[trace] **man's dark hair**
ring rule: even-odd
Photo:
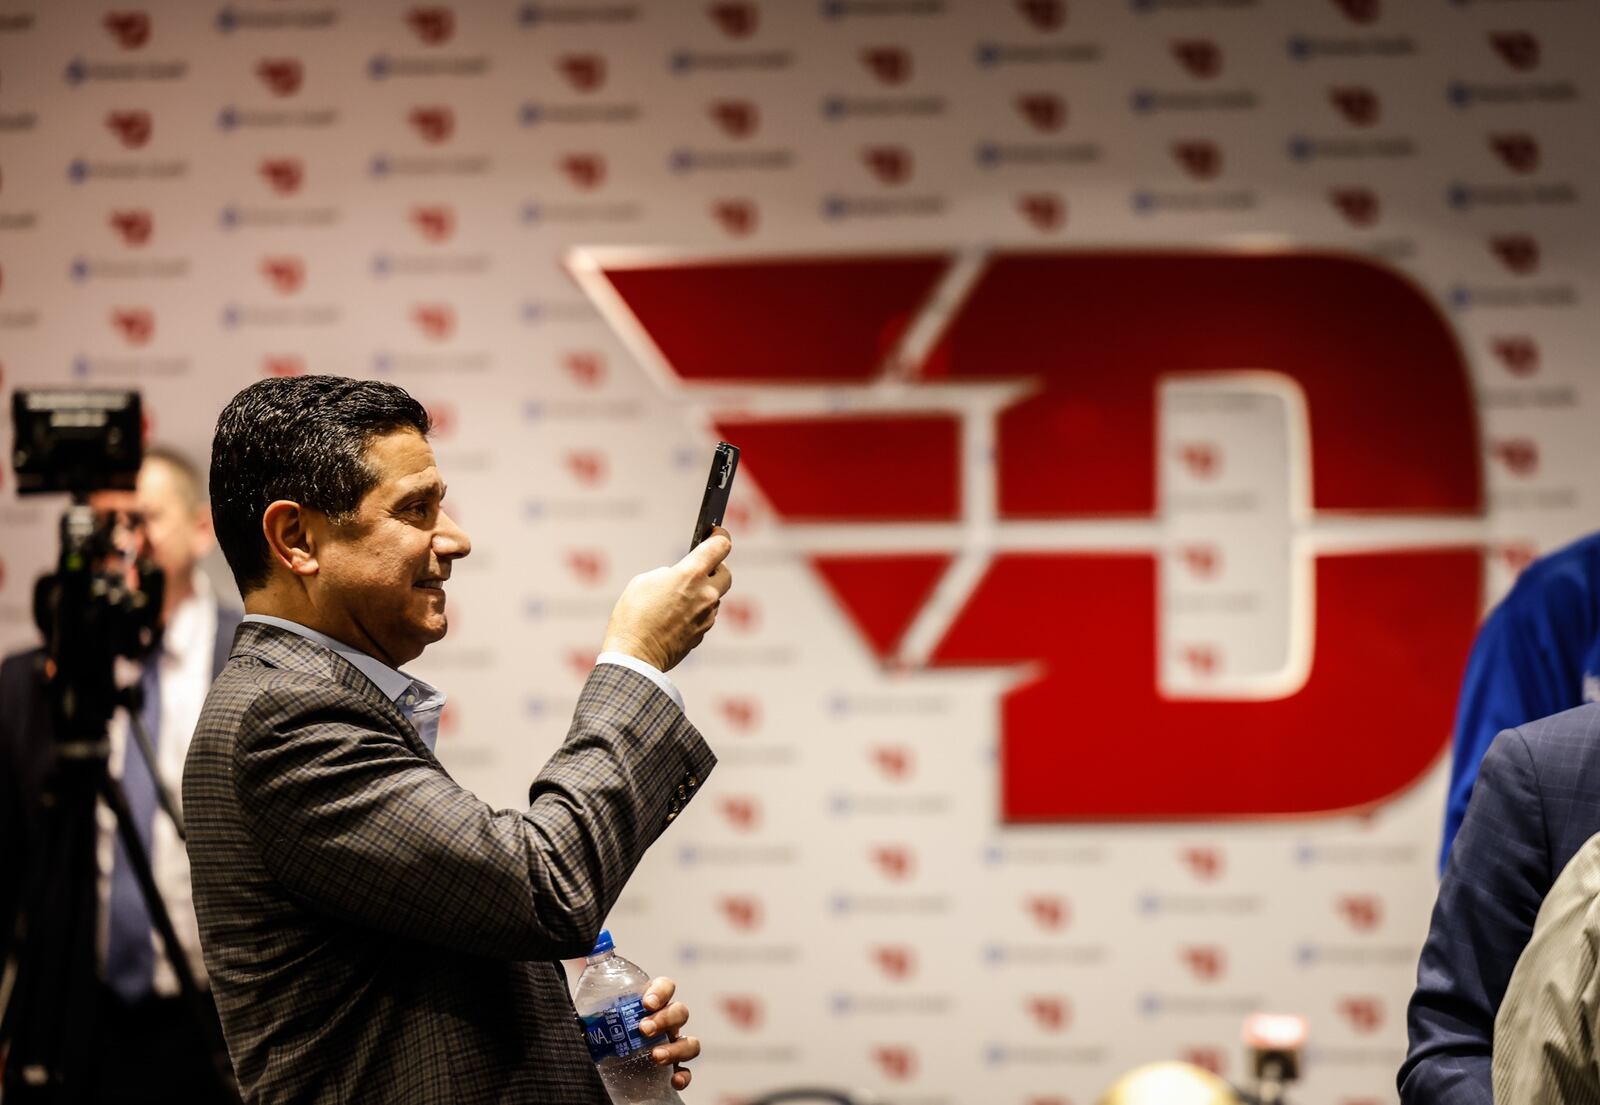
[[[414,430],[426,437],[431,427],[427,411],[403,389],[391,384],[326,375],[263,379],[236,394],[219,416],[211,453],[210,494],[215,534],[242,595],[265,585],[270,573],[270,553],[261,527],[264,510],[275,500],[289,500],[320,511],[336,523],[348,522],[378,479],[366,462],[366,448],[375,437],[399,430]]]

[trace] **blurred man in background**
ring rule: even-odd
[[[116,545],[129,564],[146,557],[163,571],[162,637],[158,652],[140,662],[118,661],[120,684],[139,683],[144,693],[141,719],[156,756],[156,772],[176,798],[191,736],[208,688],[227,658],[241,613],[221,607],[199,563],[214,546],[209,507],[200,471],[180,453],[158,447],[147,451],[133,492],[96,492],[90,504],[115,518]],[[98,972],[94,1065],[98,1072],[91,1100],[116,1103],[199,1102],[216,1100],[200,1027],[183,1001],[108,809],[98,806],[96,960]],[[36,649],[7,658],[0,667],[0,841],[0,964],[10,959],[28,861],[42,846],[39,801],[55,766],[56,753],[43,650]],[[204,982],[187,853],[171,820],[160,813],[156,787],[121,711],[111,725],[110,772],[122,781],[137,829],[151,858],[154,877],[195,976]]]

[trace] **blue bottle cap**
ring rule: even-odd
[[[596,956],[614,950],[614,942],[609,930],[602,930],[599,935],[590,956]]]

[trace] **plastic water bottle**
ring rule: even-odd
[[[577,984],[573,999],[593,1057],[613,1105],[681,1105],[681,1099],[671,1084],[672,1068],[652,1061],[651,1048],[668,1042],[665,1032],[647,1038],[639,1031],[638,1023],[652,1015],[641,1001],[651,979],[641,968],[616,953],[610,931],[602,931]]]

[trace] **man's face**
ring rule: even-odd
[[[345,628],[355,639],[348,640],[394,667],[410,661],[447,632],[443,583],[450,575],[453,561],[470,553],[470,540],[441,507],[445,491],[430,444],[417,432],[405,429],[374,438],[367,448],[366,462],[379,481],[361,502],[354,520],[337,526],[317,514],[310,524],[317,541],[314,602],[328,615],[328,624]]]
[[[95,493],[90,502],[99,511],[115,514],[113,541],[123,557],[149,559],[165,574],[169,588],[185,586],[197,563],[208,553],[214,540],[208,509],[193,498],[182,474],[162,459],[147,459],[140,468],[134,492],[108,491]]]

